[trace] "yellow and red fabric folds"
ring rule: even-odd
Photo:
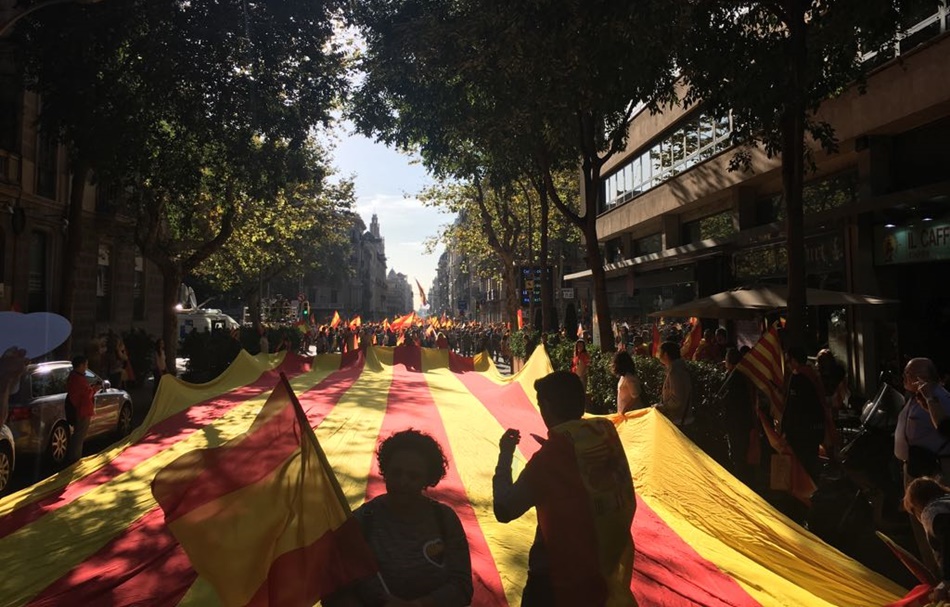
[[[559,605],[569,606],[586,604],[630,607],[634,602],[630,589],[634,551],[630,530],[636,508],[632,481],[623,448],[614,425],[608,419],[596,418],[574,421],[559,425],[549,433],[549,438],[527,465],[522,476],[530,486],[538,504],[538,521],[550,561],[552,582]]]
[[[165,523],[185,551],[195,571],[212,585],[223,604],[230,606],[253,605],[307,605],[377,571],[373,557],[346,502],[286,379],[282,377],[247,432],[218,447],[187,452],[159,471],[152,482],[152,493],[165,515]]]
[[[243,487],[222,495],[223,481],[201,481],[211,464],[229,467],[233,458],[202,455],[188,476],[200,500],[189,491],[172,501],[156,486],[159,501],[152,492],[153,482],[176,469],[174,462],[196,451],[234,447],[248,440],[265,441],[258,431],[275,419],[268,403],[284,372],[334,472],[350,509],[385,491],[373,453],[382,439],[409,426],[428,432],[442,444],[450,462],[446,477],[429,495],[456,509],[471,548],[475,593],[472,606],[518,606],[526,578],[527,557],[537,524],[534,510],[505,525],[493,516],[491,490],[499,437],[507,427],[548,437],[531,386],[552,368],[543,348],[538,348],[518,375],[501,376],[487,357],[463,358],[445,350],[377,347],[305,360],[289,353],[238,357],[223,376],[207,384],[189,384],[166,375],[145,421],[130,437],[31,487],[0,499],[0,554],[5,555],[0,583],[0,605],[166,606],[222,604],[214,589],[214,574],[202,565],[180,525],[219,507],[225,513],[227,496],[292,482],[291,461],[302,447],[286,438],[275,438],[258,453],[272,463],[260,468],[255,461],[222,475]],[[615,424],[636,489],[636,513],[630,530],[636,546],[630,588],[641,606],[882,605],[898,600],[906,592],[832,548],[781,515],[694,446],[663,416],[645,409],[620,418],[593,418]],[[316,542],[316,534],[299,541],[249,539],[250,545],[281,545],[261,557],[261,566],[240,583],[249,587],[281,570],[281,556]],[[513,472],[517,476],[541,445],[528,438],[517,447]],[[259,513],[260,526],[274,528],[274,513]],[[237,530],[229,541],[244,541]],[[167,521],[163,503],[173,514]]]

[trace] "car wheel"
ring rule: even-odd
[[[116,429],[116,433],[119,438],[121,438],[129,435],[132,431],[133,415],[132,407],[130,403],[126,402],[123,405],[119,413]]]
[[[66,460],[68,452],[70,440],[70,431],[68,426],[63,423],[58,423],[53,429],[50,435],[47,451],[50,462],[57,466],[62,465]]]
[[[12,454],[8,445],[0,445],[0,493],[4,492],[9,484],[13,471],[13,461]]]

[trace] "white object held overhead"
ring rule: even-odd
[[[63,343],[71,333],[71,323],[65,318],[55,313],[39,312],[25,314],[18,312],[0,312],[0,352],[4,352],[11,347],[15,347],[25,350],[27,358],[34,359],[48,353]]]

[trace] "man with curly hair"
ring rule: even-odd
[[[628,607],[637,604],[630,589],[633,565],[634,545],[630,530],[636,507],[632,478],[622,444],[612,422],[604,418],[582,419],[585,401],[583,384],[575,374],[560,370],[537,380],[534,384],[541,415],[548,430],[548,438],[530,459],[518,479],[512,483],[512,459],[521,437],[517,429],[507,429],[500,441],[500,453],[493,481],[493,505],[496,519],[504,524],[521,516],[533,506],[537,511],[538,527],[528,560],[528,576],[521,603],[523,607],[599,606]]]
[[[382,442],[377,451],[377,462],[386,487],[386,493],[364,504],[354,511],[354,516],[360,524],[364,535],[378,562],[380,575],[360,582],[353,587],[323,601],[327,607],[355,606],[418,607],[463,607],[470,604],[473,593],[470,553],[464,530],[458,517],[450,507],[426,496],[424,490],[436,486],[446,475],[448,463],[440,444],[429,435],[412,429],[394,434]]]

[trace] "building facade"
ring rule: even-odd
[[[808,339],[812,348],[829,346],[841,360],[847,361],[856,387],[874,388],[879,370],[895,370],[908,356],[931,356],[945,371],[950,364],[943,342],[932,338],[936,331],[950,336],[950,283],[944,279],[950,266],[950,12],[943,6],[911,30],[895,51],[901,57],[875,57],[878,66],[869,74],[866,95],[855,88],[821,105],[818,117],[834,126],[840,147],[835,155],[814,150],[816,170],[806,175],[805,204],[807,279],[809,287],[876,295],[902,300],[900,305],[874,307],[808,308]],[[628,148],[604,166],[597,232],[606,254],[609,304],[615,320],[648,323],[647,314],[737,286],[786,282],[784,212],[779,158],[768,158],[762,150],[753,150],[751,172],[729,171],[731,115],[709,116],[701,107],[655,114],[643,110],[632,118]],[[574,284],[589,284],[589,269],[566,277]],[[735,334],[754,333],[754,327],[734,326]]]
[[[368,230],[360,216],[354,215],[348,237],[350,276],[334,280],[323,280],[316,276],[310,276],[304,286],[314,317],[320,321],[327,320],[337,310],[345,320],[359,314],[363,320],[372,321],[381,320],[389,315],[388,288],[385,247],[385,241],[380,235],[378,219],[374,213]]]
[[[26,312],[59,312],[62,304],[62,283],[65,270],[64,247],[70,226],[67,220],[72,179],[65,149],[51,136],[36,129],[42,99],[20,87],[9,42],[0,38],[0,309]],[[162,275],[156,266],[143,258],[132,239],[131,220],[116,213],[114,194],[87,182],[83,202],[83,246],[75,267],[75,290],[72,319],[72,349],[81,353],[92,338],[110,330],[121,333],[141,328],[154,337],[161,334],[162,316],[161,303]]]
[[[411,285],[409,284],[407,276],[390,269],[387,278],[386,311],[386,317],[392,319],[406,314],[413,309],[413,294]]]

